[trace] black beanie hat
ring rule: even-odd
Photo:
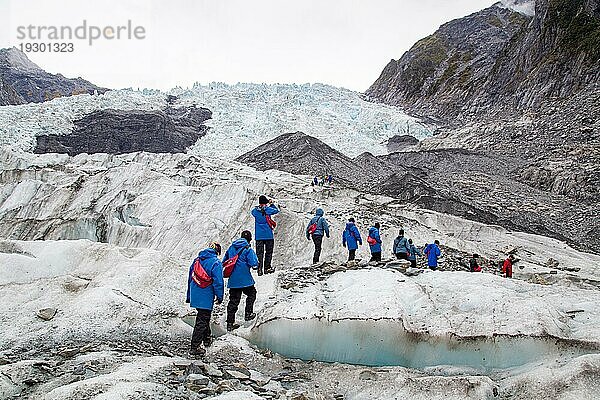
[[[269,203],[269,201],[267,197],[263,195],[260,195],[259,198],[259,205],[265,205]]]
[[[241,233],[241,238],[242,238],[246,239],[249,243],[252,241],[252,235],[250,231],[246,230]]]

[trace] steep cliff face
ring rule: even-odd
[[[586,86],[600,81],[600,8],[598,0],[536,0],[535,16],[531,18],[498,4],[474,14],[445,24],[434,34],[420,41],[398,61],[392,60],[366,94],[377,100],[403,107],[414,113],[439,119],[442,125],[456,125],[485,118],[492,119],[499,112],[510,114],[535,109],[545,102],[571,96]]]
[[[398,60],[391,60],[378,79],[365,93],[375,99],[393,105],[399,105],[416,114],[444,119],[450,119],[469,110],[464,100],[472,98],[487,79],[504,47],[519,32],[530,23],[530,18],[511,9],[495,5],[476,13],[444,24],[433,34],[419,41]]]
[[[0,49],[0,105],[14,105],[52,100],[53,98],[86,93],[92,94],[96,91],[101,93],[107,91],[81,78],[70,79],[58,74],[49,74],[28,59],[24,53],[14,48]]]

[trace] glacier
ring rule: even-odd
[[[121,89],[95,95],[81,95],[58,98],[48,102],[15,106],[0,107],[0,146],[8,147],[15,151],[29,151],[35,147],[35,137],[44,134],[67,135],[73,128],[75,121],[92,112],[106,109],[129,110],[161,110],[167,105],[167,95],[179,96],[176,106],[196,105],[208,108],[213,112],[213,118],[206,123],[213,129],[188,149],[188,153],[203,156],[211,156],[230,160],[284,133],[300,131],[318,138],[349,156],[357,156],[367,149],[374,154],[387,154],[386,142],[391,136],[408,134],[420,139],[431,136],[432,132],[419,120],[404,113],[396,107],[370,102],[362,98],[361,94],[350,90],[322,84],[245,84],[227,85],[220,82],[206,85],[196,84],[190,88],[175,88],[170,91]]]
[[[0,237],[0,356],[11,361],[0,366],[0,394],[6,396],[24,393],[34,398],[77,399],[84,393],[102,393],[104,398],[134,395],[167,399],[179,394],[168,378],[175,364],[189,362],[183,357],[192,330],[186,322],[191,312],[184,302],[188,264],[209,239],[228,243],[253,224],[248,212],[259,194],[271,195],[280,206],[274,259],[278,272],[257,278],[257,319],[231,334],[224,334],[225,305],[216,306],[213,323],[222,333],[206,356],[210,362],[242,363],[272,378],[270,389],[290,399],[298,390],[316,398],[324,393],[338,393],[349,399],[376,399],[403,396],[419,399],[493,399],[497,393],[535,399],[547,398],[548,387],[561,389],[564,396],[584,398],[593,392],[595,385],[589,381],[600,369],[600,295],[598,283],[600,256],[579,251],[558,240],[487,225],[406,205],[393,199],[340,188],[333,190],[309,187],[309,178],[276,171],[261,172],[235,162],[190,154],[64,155],[36,155],[4,149],[0,154]],[[385,258],[399,225],[419,244],[437,238],[449,249],[445,260],[454,257],[449,250],[456,249],[493,259],[502,256],[508,247],[517,247],[523,262],[512,281],[491,273],[439,271],[410,276],[374,265],[362,265],[358,269],[325,274],[320,266],[310,266],[312,244],[301,237],[307,222],[317,206],[324,206],[333,236],[324,243],[323,260],[337,265],[347,256],[339,241],[347,216],[354,215],[362,232],[376,219],[382,221]],[[28,387],[30,376],[38,378],[40,359],[61,370]],[[544,263],[551,257],[579,271],[554,271]],[[40,319],[35,313],[48,306],[58,310],[51,322]],[[69,382],[73,370],[87,366],[84,378]],[[369,251],[361,246],[357,258],[366,259]],[[228,393],[245,392],[242,387],[230,387]],[[64,357],[73,349],[81,354]]]

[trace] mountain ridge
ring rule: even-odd
[[[76,78],[67,78],[60,74],[51,74],[45,71],[34,63],[22,52],[16,48],[10,48],[0,49],[0,106],[45,102],[55,98],[86,93],[91,94],[105,92],[109,89],[99,87],[80,77]]]

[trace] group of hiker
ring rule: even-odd
[[[416,257],[426,255],[428,262],[428,267],[433,270],[436,270],[438,266],[438,260],[441,256],[441,252],[438,239],[431,244],[426,244],[422,253],[419,248],[415,246],[412,240],[404,237],[404,230],[400,229],[399,234],[394,241],[393,248],[393,252],[397,259],[403,259],[410,262],[411,267],[415,268],[417,266]],[[323,209],[318,208],[316,214],[309,223],[306,229],[306,237],[310,240],[311,236],[315,246],[313,258],[313,263],[318,263],[320,258],[322,247],[323,235],[329,236],[329,229],[327,221],[324,217]],[[350,217],[342,234],[342,244],[348,251],[348,261],[353,261],[356,257],[356,252],[363,242],[360,232],[353,217]],[[369,228],[366,239],[371,255],[370,261],[378,262],[382,260],[382,240],[380,234],[380,223],[377,222]]]
[[[330,173],[326,175],[322,176],[314,176],[311,182],[311,186],[325,186],[325,184],[332,185],[333,181],[333,177]]]
[[[251,214],[255,220],[255,230],[256,252],[251,248],[252,233],[246,229],[241,233],[240,237],[231,244],[221,260],[222,248],[218,242],[211,242],[207,249],[202,250],[194,260],[189,270],[186,302],[192,307],[197,309],[197,314],[192,335],[190,355],[203,355],[212,342],[210,322],[215,301],[219,304],[224,300],[224,278],[228,278],[227,287],[229,291],[229,301],[227,305],[226,330],[231,331],[240,327],[236,322],[236,315],[242,295],[246,295],[244,318],[246,322],[255,319],[254,306],[257,293],[251,270],[256,270],[259,275],[273,273],[272,260],[274,245],[273,231],[276,226],[275,222],[271,217],[279,212],[279,208],[265,196],[261,195],[259,199],[259,205],[252,209]]]
[[[212,341],[210,322],[215,301],[219,304],[224,300],[224,278],[228,278],[229,300],[227,306],[226,327],[227,331],[232,331],[240,327],[236,322],[236,315],[243,294],[246,296],[244,315],[245,322],[255,319],[254,306],[257,294],[251,270],[256,270],[258,275],[274,273],[275,269],[272,264],[274,245],[274,237],[273,232],[277,224],[272,217],[280,211],[273,201],[261,194],[258,205],[250,211],[255,223],[254,239],[256,243],[256,251],[250,246],[253,238],[251,231],[246,230],[242,231],[240,237],[231,244],[221,259],[222,247],[218,242],[212,242],[197,255],[189,269],[186,302],[198,310],[192,335],[190,355],[204,355],[206,347],[210,346]],[[442,254],[438,240],[425,245],[422,251],[414,244],[412,239],[406,238],[404,230],[400,229],[393,243],[392,251],[397,259],[409,261],[412,268],[417,266],[417,257],[426,255],[428,267],[433,270],[438,269],[438,260]],[[313,264],[319,263],[324,237],[330,238],[329,225],[323,209],[317,208],[315,215],[310,220],[305,230],[305,237],[314,242]],[[356,252],[363,241],[355,219],[350,217],[342,234],[342,244],[348,251],[348,261],[356,260]],[[380,233],[380,222],[369,227],[366,240],[371,254],[371,261],[379,262],[382,258],[382,241]],[[512,254],[503,262],[502,271],[507,278],[512,277],[512,267],[516,260]],[[482,272],[476,253],[469,263],[471,272]]]

